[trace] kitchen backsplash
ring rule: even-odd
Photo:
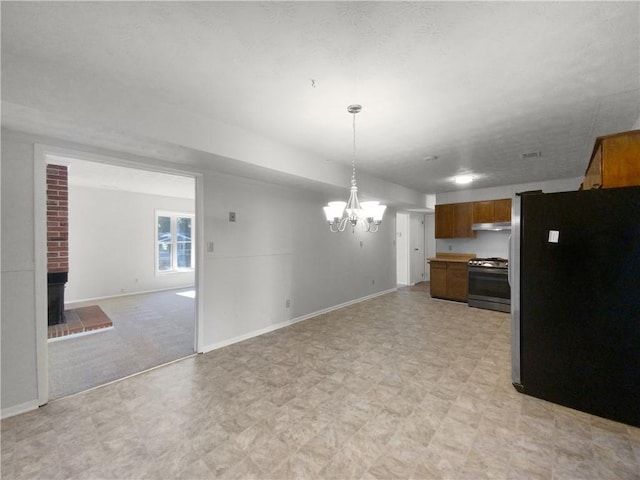
[[[508,230],[503,231],[481,231],[477,232],[477,238],[438,239],[436,239],[436,252],[471,253],[475,253],[477,257],[497,257],[508,258],[509,246],[509,237],[511,232]]]

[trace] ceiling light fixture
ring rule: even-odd
[[[349,223],[352,227],[352,232],[355,232],[356,225],[360,224],[365,231],[373,233],[377,232],[387,205],[380,205],[380,201],[373,201],[359,202],[357,195],[356,170],[355,166],[356,152],[356,138],[355,117],[362,109],[361,105],[350,105],[346,110],[353,115],[353,139],[352,162],[352,172],[350,194],[348,202],[338,201],[329,202],[327,206],[323,207],[329,227],[331,232],[343,232]]]
[[[473,176],[471,175],[459,175],[455,177],[454,178],[454,182],[457,184],[468,184],[472,182],[473,180]]]

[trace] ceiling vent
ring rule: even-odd
[[[532,160],[540,158],[542,156],[540,151],[535,151],[537,152],[530,152],[521,154],[520,157],[523,160]]]

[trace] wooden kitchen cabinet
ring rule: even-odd
[[[640,185],[640,130],[635,130],[596,138],[593,152],[580,189],[584,190],[602,188],[611,188]]]
[[[472,229],[472,224],[477,223],[486,223],[511,222],[511,199],[500,199],[494,200],[449,204],[435,205],[435,238],[476,238],[477,232]]]
[[[454,204],[435,205],[435,238],[454,238]]]
[[[506,199],[494,200],[495,222],[511,222],[511,214],[512,200],[510,198]]]
[[[462,203],[435,205],[435,238],[471,238],[476,237],[476,232],[471,229],[473,221],[473,204],[469,202],[467,203]]]
[[[591,160],[583,181],[580,188],[586,190],[598,188],[602,187],[602,149],[598,148],[594,154]]]
[[[456,203],[454,210],[454,238],[463,238],[476,237],[477,233],[472,230],[473,218],[473,203]]]
[[[438,298],[447,298],[447,262],[433,261],[430,264],[430,291],[431,297]]]
[[[447,265],[446,290],[446,297],[453,300],[465,301],[466,302],[468,298],[468,267],[467,263],[455,262],[448,262]]]
[[[467,263],[469,259],[476,256],[473,254],[454,254],[438,253],[436,257],[429,259],[430,269],[430,294],[432,298],[439,298],[466,302],[468,298],[468,267]]]
[[[486,223],[509,222],[511,221],[511,199],[501,199],[497,200],[490,200],[473,202],[473,223]]]
[[[492,199],[487,201],[481,201],[473,203],[473,223],[493,223],[495,216],[495,203]]]

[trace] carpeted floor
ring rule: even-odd
[[[134,295],[90,302],[99,306],[113,322],[115,328],[85,336],[59,340],[48,344],[49,386],[49,396],[51,400],[75,393],[193,354],[195,323],[195,299],[177,294],[188,289],[183,289],[148,294]],[[81,303],[73,307],[83,307]]]

